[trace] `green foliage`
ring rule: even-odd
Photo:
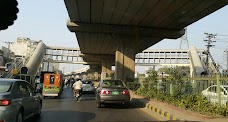
[[[167,92],[157,89],[158,79],[157,72],[153,70],[148,70],[149,76],[143,83],[143,85],[137,89],[135,93],[141,95],[146,96],[144,97],[149,98],[168,103],[178,107],[185,108],[183,109],[194,111],[202,114],[211,115],[218,115],[227,116],[228,114],[228,106],[220,106],[213,104],[210,102],[203,96],[199,94],[193,94],[193,91],[191,83],[189,82],[184,81],[182,78],[184,75],[181,69],[181,68],[178,69],[170,68],[166,70],[171,74],[168,75],[170,75],[166,80],[162,79],[162,83],[165,83],[172,84],[173,92],[172,90],[172,95],[168,92]]]
[[[126,82],[126,85],[129,90],[135,91],[140,87],[140,83],[136,82]]]
[[[220,107],[213,104],[207,101],[207,100],[204,96],[197,94],[186,95],[176,96],[172,96],[169,94],[165,94],[158,91],[154,89],[150,89],[143,87],[141,87],[137,89],[136,94],[142,95],[148,98],[154,99],[159,101],[168,103],[178,107],[184,108],[184,109],[193,111],[198,112],[202,114],[211,115],[220,115],[227,116],[228,114],[228,107]]]
[[[139,87],[136,91],[135,93],[137,94],[144,95],[144,96],[147,95],[148,90],[147,87]]]
[[[190,69],[189,67],[181,66],[180,67],[172,68],[166,67],[158,69],[159,74],[160,73],[164,72],[163,73],[167,74],[171,74],[174,72],[172,71],[177,71],[178,72],[183,76],[189,76],[190,74],[189,75]]]
[[[146,78],[146,82],[148,83],[148,87],[151,88],[153,87],[157,84],[158,80],[157,76],[158,78],[158,76],[156,71],[152,69],[148,69],[150,70],[146,71],[149,76]]]

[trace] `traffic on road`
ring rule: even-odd
[[[37,118],[33,117],[26,120],[25,122],[71,122],[75,121],[80,122],[87,122],[108,121],[138,121],[136,122],[145,121],[157,121],[153,117],[146,113],[145,113],[138,108],[131,105],[127,108],[121,105],[117,104],[110,104],[105,107],[101,108],[97,108],[96,104],[95,95],[92,93],[84,93],[84,91],[81,99],[80,102],[76,102],[75,98],[73,96],[72,89],[68,87],[65,87],[61,98],[57,99],[53,97],[50,97],[44,100],[43,101],[43,105],[41,114],[40,118]]]

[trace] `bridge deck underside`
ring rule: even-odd
[[[189,25],[228,4],[228,0],[64,0],[69,14],[70,20],[77,23],[98,24],[113,25],[111,26],[122,25],[129,27],[138,27],[157,29],[164,29],[170,32],[181,29]],[[80,48],[83,53],[92,54],[115,54],[116,48],[116,43],[112,36],[113,33],[96,33],[88,31],[86,32],[80,32],[80,29],[76,34],[77,38]],[[154,37],[152,31],[151,36],[146,37],[139,34],[140,38],[135,45],[135,51],[140,52],[145,49],[151,46],[165,38],[161,36],[159,37]],[[133,35],[138,33],[136,31]]]

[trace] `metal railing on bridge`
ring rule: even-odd
[[[86,62],[85,63],[82,57],[80,57],[81,52],[79,48],[71,48],[59,47],[55,47],[47,46],[46,50],[46,54],[45,54],[47,58],[43,61],[51,62],[60,63],[70,63],[85,64]]]
[[[135,59],[136,66],[137,65],[142,65],[146,66],[151,65],[167,65],[184,66],[188,66],[190,65],[189,56],[189,50],[145,50],[140,53],[136,54]]]
[[[175,50],[144,50],[143,52],[136,54],[135,59],[136,66],[137,65],[176,65],[189,66],[190,63],[189,58],[189,50],[177,50],[173,49]],[[46,53],[46,57],[48,57],[45,61],[51,62],[62,63],[69,63],[86,64],[86,63],[80,55],[82,54],[79,48],[75,48],[57,47],[47,46]],[[198,50],[199,52],[203,52],[205,50]]]
[[[136,65],[145,66],[154,66],[158,65],[163,66],[189,66],[193,65],[193,60],[194,60],[191,53],[189,52],[193,49],[186,50],[180,49],[172,49],[170,50],[165,49],[161,50],[145,50],[140,53],[136,54],[135,59],[135,63]],[[58,47],[57,47],[47,46],[46,49],[45,57],[44,62],[63,63],[83,64],[87,64],[89,62],[85,62],[81,56],[82,54],[79,48]],[[205,71],[209,71],[203,61],[202,62],[203,53],[206,50],[200,49],[196,49],[198,57],[200,58],[202,65],[205,70]],[[213,60],[211,54],[209,58],[212,62]],[[214,72],[216,72],[213,70],[218,70],[212,66],[213,73]],[[94,63],[98,64],[101,62],[95,62]]]

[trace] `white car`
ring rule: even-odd
[[[209,101],[215,104],[218,103],[218,98],[217,89],[217,85],[213,85],[211,86],[206,89],[202,91],[202,95],[204,95],[208,100]],[[221,95],[221,104],[224,105],[228,105],[228,85],[220,85]]]
[[[95,89],[94,84],[92,81],[87,80],[83,80],[82,82],[83,84],[82,88],[82,92],[90,92],[95,93]]]

